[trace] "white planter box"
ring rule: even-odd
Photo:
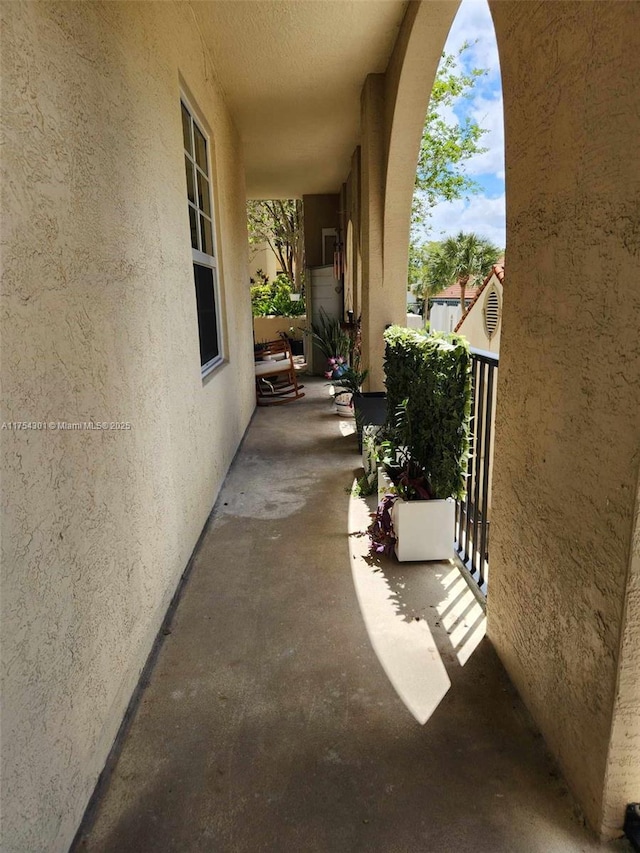
[[[455,519],[455,502],[451,500],[403,501],[399,499],[393,504],[392,519],[397,540],[395,548],[397,559],[402,562],[409,561],[447,560],[451,558],[453,550]]]
[[[378,501],[379,503],[386,494],[395,494],[395,487],[392,481],[386,473],[384,467],[380,466],[377,472],[378,490]]]

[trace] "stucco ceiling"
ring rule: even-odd
[[[247,175],[248,197],[295,197],[307,193],[337,192],[349,171],[350,157],[360,138],[360,94],[366,75],[385,71],[407,5],[405,0],[216,0],[190,4],[210,53],[213,66],[241,136]]]

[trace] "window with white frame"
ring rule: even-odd
[[[208,139],[204,131],[193,116],[193,112],[183,97],[181,102],[185,165],[189,216],[198,319],[201,366],[203,376],[223,361],[219,290],[212,192],[211,187],[212,178],[211,174]]]

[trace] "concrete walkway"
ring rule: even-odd
[[[582,827],[571,798],[483,634],[484,616],[452,565],[376,563],[366,557],[367,504],[348,494],[359,461],[351,425],[333,415],[324,382],[307,381],[307,398],[287,406],[258,410],[225,485],[171,625],[108,782],[84,825],[76,849],[87,851],[335,853],[547,853],[628,849],[623,842],[605,848]]]

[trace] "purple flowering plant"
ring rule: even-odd
[[[343,374],[347,366],[346,359],[342,356],[330,356],[327,361],[327,369],[324,374],[325,378],[330,379],[337,379]]]

